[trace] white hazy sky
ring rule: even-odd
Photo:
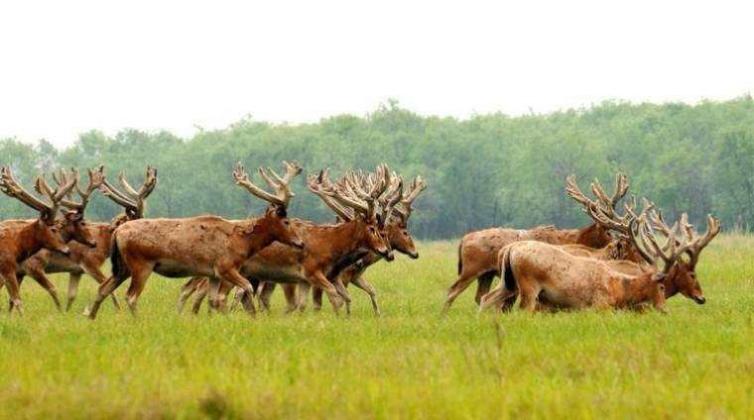
[[[195,127],[220,128],[250,113],[256,119],[278,122],[308,122],[339,113],[363,115],[391,96],[418,113],[464,117],[498,111],[515,114],[584,106],[607,99],[660,102],[731,98],[754,90],[754,2],[707,1],[459,1],[455,2],[363,1],[252,1],[66,1],[5,1],[0,4],[0,138],[11,136],[30,142],[44,137],[60,147],[72,143],[80,132],[96,128],[111,134],[122,128],[167,129],[187,137],[195,132]]]

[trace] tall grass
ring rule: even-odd
[[[152,277],[141,300],[139,317],[115,312],[108,300],[95,323],[79,315],[96,290],[88,278],[72,313],[57,314],[47,294],[29,280],[22,289],[26,312],[23,318],[0,314],[0,416],[10,418],[53,417],[71,418],[198,417],[440,418],[543,417],[754,417],[754,238],[740,235],[718,237],[704,254],[698,271],[709,303],[703,307],[679,296],[669,301],[669,313],[590,312],[528,315],[517,311],[503,316],[478,315],[471,290],[459,299],[446,318],[439,315],[446,289],[456,278],[456,244],[448,242],[422,243],[420,259],[377,264],[366,275],[378,289],[384,316],[375,319],[366,295],[353,288],[354,315],[335,317],[327,306],[321,313],[283,315],[281,296],[276,296],[274,312],[251,319],[241,312],[222,316],[176,314],[175,305],[181,281]],[[65,276],[54,276],[60,290],[65,290]]]

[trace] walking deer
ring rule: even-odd
[[[482,296],[487,293],[495,277],[500,275],[497,259],[500,251],[504,246],[517,241],[532,240],[555,244],[576,244],[594,248],[600,248],[609,244],[612,238],[607,227],[600,223],[595,222],[587,226],[579,229],[557,229],[551,226],[538,227],[527,230],[521,230],[505,228],[492,228],[473,232],[465,235],[459,245],[458,277],[455,283],[449,289],[444,307],[443,314],[447,312],[454,301],[474,280],[478,278],[478,285],[475,299],[478,304]],[[614,193],[610,196],[605,195],[605,199],[609,206],[614,208],[627,192],[629,187],[627,179],[624,174],[617,174]]]
[[[113,277],[101,286],[89,313],[91,319],[95,318],[102,301],[130,276],[131,280],[127,295],[127,303],[131,311],[135,313],[138,299],[151,273],[156,272],[166,277],[209,276],[213,285],[223,280],[242,288],[251,291],[252,285],[239,274],[239,269],[245,260],[276,241],[301,249],[305,244],[292,227],[287,217],[287,206],[294,195],[289,186],[291,180],[302,171],[297,164],[284,162],[286,172],[282,178],[272,170],[260,168],[259,173],[266,183],[276,191],[271,193],[254,184],[239,162],[233,173],[234,181],[253,195],[270,203],[263,216],[240,221],[231,221],[215,216],[202,216],[178,219],[142,219],[130,221],[114,230],[111,260],[113,267]],[[249,314],[254,312],[253,303],[244,305]],[[216,303],[216,296],[211,297]]]
[[[64,184],[53,190],[41,176],[36,179],[35,189],[41,196],[45,196],[48,202],[33,195],[20,186],[9,167],[1,167],[0,172],[0,188],[5,194],[18,200],[40,213],[37,220],[17,220],[7,221],[0,224],[0,279],[8,289],[10,297],[10,312],[14,309],[21,315],[22,309],[18,281],[16,275],[20,263],[43,248],[66,254],[70,253],[69,241],[74,240],[91,247],[96,246],[90,233],[85,227],[82,214],[75,211],[66,212],[62,220],[56,220],[56,215],[65,196],[76,186],[77,178],[75,177]]]
[[[342,299],[349,310],[350,297],[343,284],[333,280],[332,272],[355,261],[353,254],[363,255],[367,252],[377,253],[389,261],[393,259],[393,254],[383,234],[384,222],[390,215],[397,200],[383,197],[394,197],[399,193],[397,184],[391,181],[388,167],[380,164],[367,189],[357,182],[357,174],[349,173],[337,184],[330,183],[324,171],[308,178],[308,188],[325,202],[338,216],[341,222],[333,225],[322,225],[293,218],[292,223],[307,244],[301,251],[273,244],[244,263],[241,273],[258,284],[262,282],[301,284],[305,288],[310,285],[320,288],[327,294],[337,313]],[[179,300],[179,311],[194,291],[200,290],[194,307],[194,312],[198,311],[202,298],[207,292],[206,280],[194,278],[185,285]],[[289,311],[298,308],[303,310],[305,303],[302,292],[297,302],[289,307]],[[240,297],[242,301],[251,299],[254,294],[243,291]],[[233,285],[224,283],[222,291],[225,296],[231,291]]]
[[[416,260],[419,256],[412,237],[408,231],[408,220],[413,210],[413,202],[427,186],[421,176],[417,176],[413,181],[407,191],[393,209],[393,216],[386,222],[385,235],[392,249],[408,256]],[[372,265],[382,260],[382,256],[373,252],[369,252],[354,263],[344,269],[337,275],[340,282],[346,286],[353,284],[367,293],[370,299],[374,313],[379,316],[381,312],[377,300],[376,289],[363,277],[363,273]],[[321,308],[322,302],[322,289],[313,289],[312,294],[314,310]],[[270,291],[263,287],[260,297],[265,306],[269,308]],[[285,296],[291,296],[290,290]]]
[[[92,194],[96,189],[100,189],[115,202],[124,207],[126,213],[113,219],[112,223],[86,223],[86,227],[90,232],[96,244],[94,248],[82,245],[73,241],[69,242],[70,253],[66,255],[46,249],[41,250],[21,264],[21,270],[17,273],[20,286],[25,275],[29,275],[48,291],[59,310],[60,304],[55,288],[46,275],[52,273],[69,273],[69,279],[67,295],[66,311],[70,310],[77,296],[80,280],[83,274],[88,274],[99,284],[105,283],[107,276],[99,269],[110,255],[112,231],[126,220],[134,220],[143,216],[144,202],[157,184],[157,172],[152,166],[147,168],[144,182],[138,191],[133,189],[122,172],[119,177],[122,192],[108,182],[104,174],[104,165],[89,171],[89,186],[84,190],[76,188],[80,201],[63,200],[61,204],[79,213],[83,216]],[[59,186],[65,184],[71,175],[63,170],[53,176]],[[112,299],[116,309],[120,307],[116,296],[112,294]]]

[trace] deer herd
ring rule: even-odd
[[[108,181],[103,166],[88,171],[88,182],[84,188],[77,170],[54,172],[52,186],[43,175],[36,178],[31,191],[22,187],[9,167],[0,168],[0,191],[37,211],[37,219],[0,221],[0,287],[6,287],[10,296],[10,312],[22,313],[20,286],[27,275],[47,291],[58,309],[64,308],[48,273],[69,273],[66,311],[74,304],[82,274],[89,274],[100,286],[85,314],[94,320],[105,299],[120,307],[115,291],[128,280],[125,303],[135,314],[138,300],[153,272],[169,278],[188,278],[178,297],[179,312],[193,296],[192,312],[197,313],[208,296],[209,311],[225,312],[237,304],[253,315],[257,305],[269,312],[271,295],[278,286],[284,291],[288,312],[305,310],[310,293],[316,310],[321,307],[323,292],[337,314],[343,308],[350,314],[352,301],[347,288],[350,283],[368,293],[375,314],[381,314],[375,289],[363,276],[367,268],[383,259],[393,261],[395,250],[415,260],[419,256],[408,226],[414,202],[427,185],[419,175],[409,183],[383,163],[372,172],[350,170],[332,182],[326,169],[307,177],[307,187],[338,217],[334,224],[320,224],[287,216],[290,202],[295,196],[290,184],[303,170],[298,164],[285,162],[283,176],[266,167],[257,171],[267,188],[257,185],[239,162],[232,172],[232,180],[242,189],[268,204],[263,215],[238,221],[210,215],[185,218],[146,218],[145,202],[157,185],[157,170],[148,166],[142,185],[135,189],[121,173],[116,185]],[[541,226],[526,230],[493,228],[465,234],[459,246],[458,279],[449,289],[443,312],[447,312],[457,296],[477,280],[476,300],[481,310],[509,311],[517,301],[526,312],[602,308],[642,310],[651,306],[663,312],[666,299],[680,293],[701,305],[706,302],[695,273],[701,251],[720,232],[720,221],[708,216],[706,231],[700,235],[684,214],[670,226],[653,203],[644,198],[640,209],[634,198],[620,205],[630,188],[626,176],[617,174],[614,193],[608,194],[598,181],[591,183],[591,196],[583,193],[572,176],[566,180],[566,194],[580,205],[593,223],[578,230]],[[124,210],[109,223],[89,223],[85,217],[87,206],[97,190]],[[102,267],[109,257],[113,275],[103,274]],[[501,277],[500,285],[490,290],[495,277]]]

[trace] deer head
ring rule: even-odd
[[[301,173],[302,169],[297,163],[283,162],[285,174],[282,178],[273,169],[260,167],[258,171],[263,180],[273,189],[274,193],[268,192],[253,183],[244,168],[239,161],[233,172],[235,183],[245,189],[253,195],[270,203],[264,216],[255,223],[250,233],[256,235],[262,235],[270,241],[277,241],[298,248],[304,248],[304,243],[291,225],[287,217],[287,207],[290,199],[296,195],[290,190],[289,185],[292,179]]]
[[[89,183],[86,189],[82,190],[78,184],[78,173],[74,170],[68,172],[64,169],[60,169],[57,173],[53,172],[53,179],[59,188],[65,185],[72,180],[75,180],[75,186],[60,203],[64,207],[69,210],[64,215],[68,228],[72,230],[73,237],[78,241],[86,244],[93,248],[97,246],[96,239],[92,233],[87,227],[85,219],[85,211],[90,199],[92,193],[99,188],[100,188],[104,179],[104,166],[100,165],[98,168],[88,170],[89,179]],[[39,186],[44,189],[49,190],[49,187],[43,179]],[[80,198],[78,202],[73,200],[73,193],[74,189]]]
[[[46,197],[47,201],[28,192],[18,183],[9,167],[0,167],[0,189],[7,195],[17,199],[28,206],[39,212],[39,217],[35,224],[35,238],[45,248],[67,254],[71,251],[66,243],[72,239],[84,243],[85,238],[76,238],[71,230],[67,228],[68,222],[56,220],[56,214],[64,197],[75,187],[77,178],[70,179],[63,185],[54,190],[48,186],[42,177],[36,178],[35,187],[38,194]]]
[[[385,237],[385,218],[392,214],[392,208],[398,201],[394,195],[398,184],[392,183],[389,169],[384,164],[378,166],[376,172],[372,174],[349,171],[335,184],[330,183],[326,176],[326,171],[321,172],[319,177],[313,177],[309,179],[309,189],[317,195],[344,220],[351,221],[362,224],[365,232],[367,245],[370,250],[379,254],[389,261],[394,259],[390,244]],[[392,198],[386,199],[382,198],[390,188],[393,192],[388,195]],[[332,203],[338,203],[335,208]]]
[[[414,259],[419,257],[412,237],[408,231],[408,220],[413,210],[413,202],[418,196],[427,186],[421,176],[417,176],[410,185],[407,190],[404,189],[397,204],[392,207],[393,212],[392,217],[388,219],[388,223],[386,229],[386,234],[392,248]]]
[[[692,225],[688,223],[688,216],[684,213],[679,220],[671,226],[667,225],[659,212],[645,203],[645,210],[632,221],[630,233],[633,241],[647,261],[651,264],[661,262],[662,266],[655,275],[663,283],[666,297],[670,297],[679,292],[699,304],[704,304],[706,300],[695,272],[696,266],[700,252],[720,231],[719,220],[709,215],[707,220],[708,226],[704,235],[698,235]],[[683,260],[684,255],[689,260]]]

